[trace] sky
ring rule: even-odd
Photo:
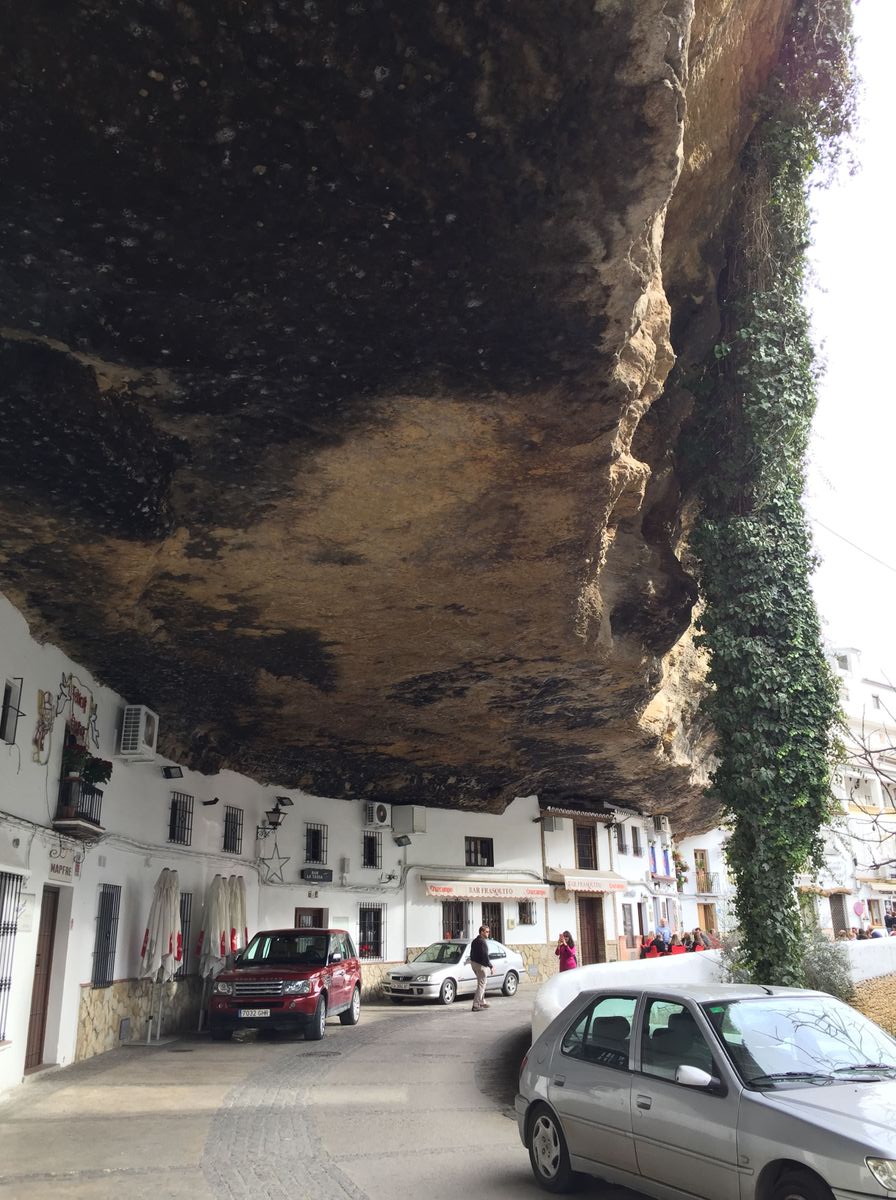
[[[896,414],[893,409],[896,336],[891,294],[896,286],[896,72],[892,53],[896,40],[896,0],[860,0],[855,9],[858,66],[862,81],[859,131],[853,151],[860,167],[852,177],[844,173],[829,188],[816,190],[813,265],[815,280],[809,296],[816,345],[825,368],[810,448],[806,501],[817,552],[822,561],[813,581],[825,638],[833,644],[861,649],[863,672],[896,680]]]

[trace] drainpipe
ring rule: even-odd
[[[544,824],[543,817],[539,819],[541,848],[542,870],[542,876],[546,883],[546,876],[547,869]],[[550,893],[550,889],[548,895],[545,899],[545,930],[546,938],[545,943],[548,947],[551,942],[549,913]]]

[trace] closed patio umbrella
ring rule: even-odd
[[[164,867],[156,882],[141,950],[139,976],[160,984],[156,1025],[156,1037],[160,1037],[164,988],[164,983],[172,979],[182,960],[182,935],[180,919],[180,892],[177,872]],[[151,997],[150,1012],[154,1008]]]
[[[246,946],[247,942],[245,881],[242,876],[231,875],[226,883],[230,932],[230,953],[235,954]]]

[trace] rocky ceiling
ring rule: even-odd
[[[693,651],[686,649],[696,588],[680,557],[687,524],[673,456],[688,397],[665,383],[675,360],[702,356],[717,329],[714,297],[749,112],[776,56],[789,0],[466,0],[222,0],[5,4],[2,118],[3,331],[0,404],[0,585],[41,638],[53,639],[104,682],[162,714],[162,750],[205,771],[225,767],[333,797],[376,797],[499,811],[515,793],[610,800],[693,816],[700,804]]]

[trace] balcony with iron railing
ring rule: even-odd
[[[696,891],[698,895],[714,895],[719,893],[719,876],[717,872],[712,872],[704,870],[697,870],[695,874]]]
[[[98,841],[105,833],[101,820],[103,793],[100,789],[84,783],[78,779],[63,779],[60,784],[56,812],[52,824],[54,830],[83,841]]]

